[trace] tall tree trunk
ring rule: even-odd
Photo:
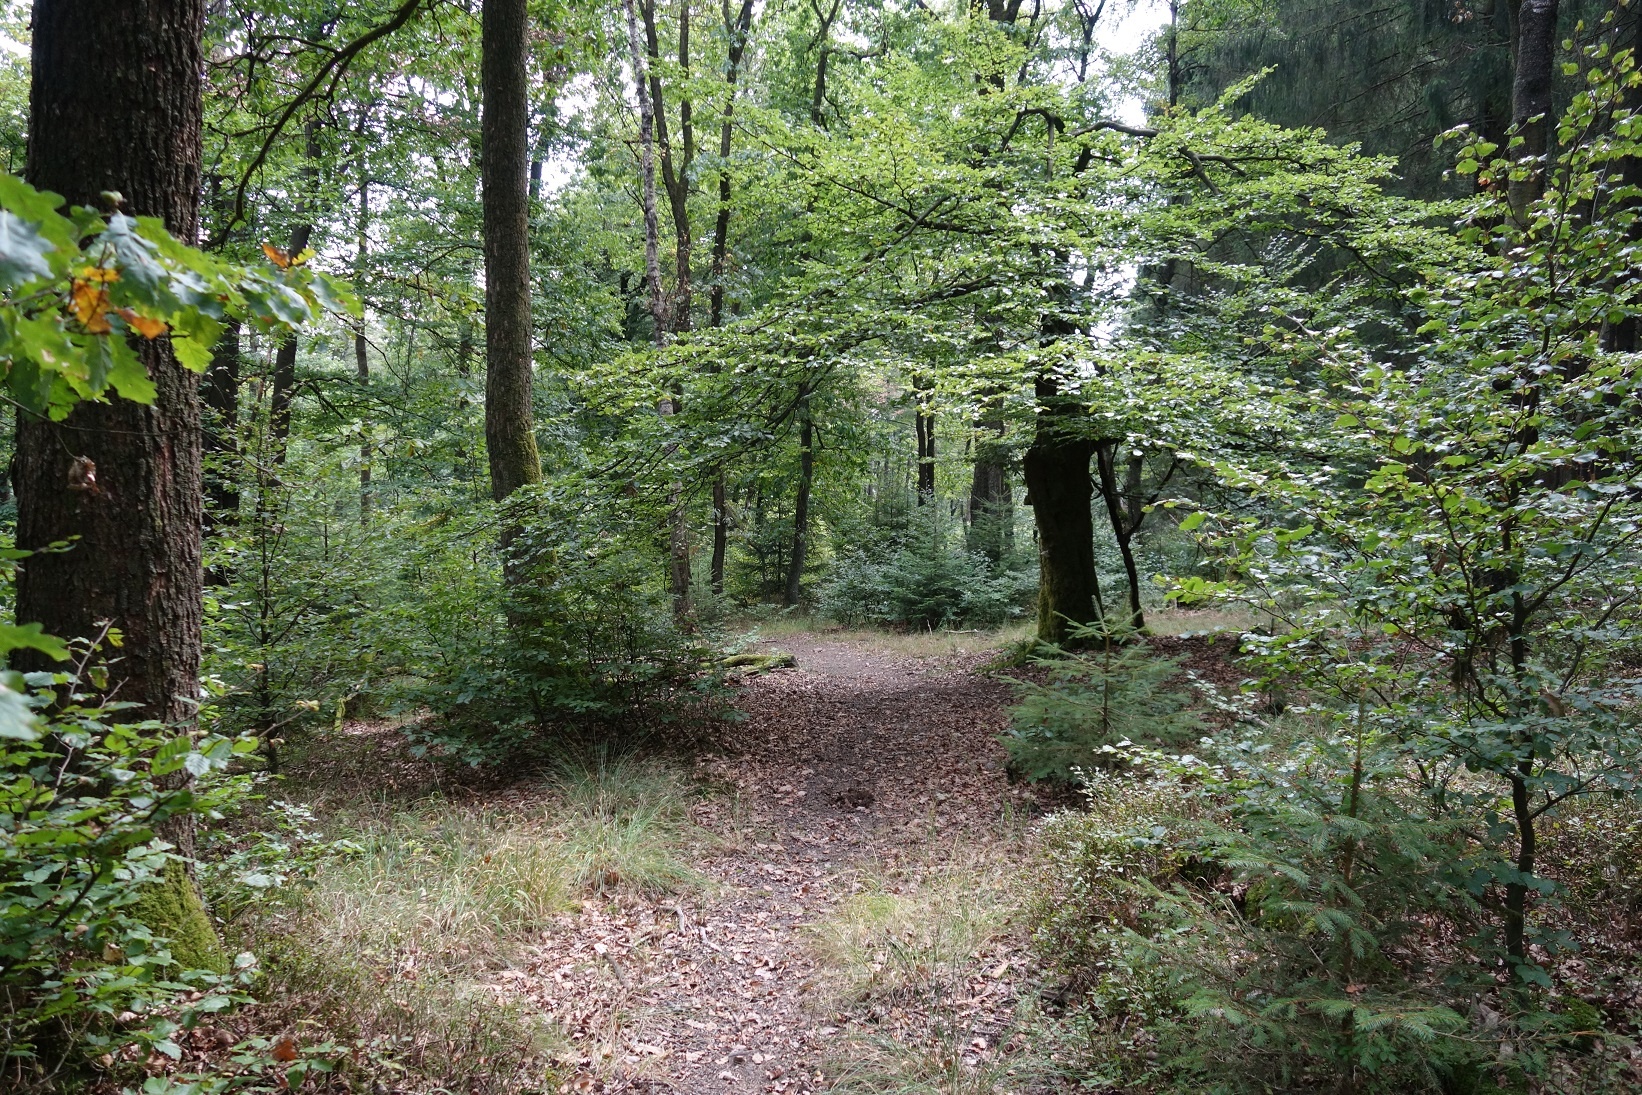
[[[535,436],[532,405],[532,349],[528,174],[529,160],[527,55],[529,42],[526,0],[486,0],[482,10],[482,90],[481,155],[485,274],[486,395],[485,432],[493,500],[499,501],[541,478],[540,458]],[[504,522],[503,545],[505,551],[517,530]]]
[[[1103,615],[1093,549],[1092,498],[1094,492],[1089,463],[1095,447],[1088,439],[1068,435],[1066,425],[1075,415],[1075,408],[1063,406],[1056,381],[1042,377],[1035,383],[1038,408],[1034,440],[1022,459],[1028,503],[1033,509],[1039,544],[1040,579],[1037,631],[1040,642],[1066,644],[1072,624],[1098,623]]]
[[[1120,486],[1116,469],[1117,441],[1102,441],[1095,444],[1095,454],[1100,490],[1125,570],[1129,611],[1128,627],[1138,631],[1145,627],[1141,598],[1140,576],[1133,550],[1133,537],[1138,528],[1141,515],[1138,497],[1140,464],[1133,459],[1126,465],[1125,482]]]
[[[272,449],[270,456],[272,463],[280,466],[286,461],[296,382],[295,367],[299,339],[294,331],[287,334],[277,349],[271,396],[269,433]],[[305,142],[304,155],[308,165],[302,170],[303,177],[311,185],[317,175],[317,162],[321,155],[318,139],[317,122],[310,120],[304,127]],[[299,223],[292,231],[288,253],[293,261],[308,248],[313,228],[312,223]],[[298,216],[306,215],[311,203],[305,195],[297,204]]]
[[[1528,206],[1543,193],[1546,173],[1545,162],[1551,152],[1553,71],[1559,6],[1558,0],[1522,0],[1518,17],[1512,97],[1512,119],[1514,128],[1524,139],[1514,158],[1526,168],[1526,177],[1509,181],[1508,195],[1511,206],[1519,220],[1525,216]]]
[[[645,270],[649,296],[649,308],[653,323],[653,340],[658,347],[665,345],[667,328],[667,311],[661,279],[659,257],[659,228],[656,201],[655,142],[655,113],[650,92],[647,52],[640,37],[634,0],[624,0],[629,36],[639,119],[640,200],[645,236]]]
[[[715,475],[712,488],[713,522],[713,536],[710,565],[710,581],[714,596],[723,596],[729,525],[727,487],[724,473],[721,468]]]
[[[732,147],[733,115],[741,62],[749,35],[754,0],[743,0],[740,10],[732,21],[729,0],[723,0],[723,14],[729,42],[726,71],[726,101],[721,123],[719,146],[718,205],[714,228],[709,306],[710,326],[722,327],[732,190],[732,182],[728,164]],[[722,596],[729,526],[724,468],[715,470],[713,489],[713,538],[710,571],[711,587],[715,596]]]
[[[917,453],[916,478],[917,503],[921,506],[933,501],[936,489],[936,454],[935,417],[923,398],[923,393],[930,391],[930,385],[924,381],[916,381],[913,388],[919,395],[915,411],[915,429]]]
[[[1638,347],[1638,320],[1634,313],[1626,313],[1615,322],[1604,321],[1601,333],[1601,343],[1604,349],[1613,352],[1634,352]],[[1642,16],[1634,4],[1618,11],[1614,34],[1616,50],[1630,50],[1635,57],[1642,42]],[[1625,156],[1620,162],[1620,185],[1642,191],[1642,156]],[[1622,93],[1622,104],[1635,116],[1642,113],[1642,87],[1627,82]],[[1626,237],[1634,244],[1642,238],[1642,219],[1632,223]],[[1634,211],[1640,200],[1634,198],[1625,205]]]
[[[18,571],[16,617],[62,637],[96,636],[107,623],[124,635],[110,678],[119,699],[137,705],[120,719],[156,719],[177,731],[190,732],[197,714],[201,646],[203,481],[199,377],[178,364],[167,338],[135,345],[157,391],[150,406],[111,396],[109,402],[81,404],[60,424],[20,414],[15,467],[18,548],[34,550],[72,539],[73,550],[30,556]],[[204,0],[37,0],[33,8],[32,75],[27,174],[30,182],[75,204],[99,207],[103,191],[119,191],[130,214],[156,216],[185,243],[196,238],[200,191]],[[165,884],[174,914],[153,927],[177,941],[174,951],[186,962],[209,962],[215,934],[187,874],[171,871]],[[184,817],[162,833],[188,858],[193,852],[192,818]],[[95,490],[83,488],[89,469],[95,469]]]
[[[732,24],[728,0],[724,0],[725,29],[729,39],[726,73],[726,103],[721,123],[719,144],[718,205],[714,229],[710,298],[710,323],[714,328],[722,325],[729,224],[731,217],[732,180],[728,165],[732,147],[734,105],[742,60],[749,35],[754,0],[744,0]]]
[[[360,521],[363,526],[368,526],[371,520],[372,498],[371,490],[373,453],[369,435],[369,423],[363,426],[364,435],[361,440],[359,477],[360,491]],[[363,285],[368,248],[369,188],[368,180],[362,176],[359,186],[359,212],[356,281]],[[370,376],[366,315],[363,311],[354,335],[354,348],[357,380],[362,390],[368,390]]]
[[[230,323],[213,350],[212,362],[204,377],[201,389],[205,410],[203,439],[205,453],[211,465],[205,469],[206,501],[205,520],[208,527],[230,527],[237,523],[240,499],[236,461],[239,454],[238,429],[239,425],[238,402],[242,364],[241,325],[237,320]]]
[[[641,0],[649,62],[648,73],[652,104],[655,143],[659,147],[661,174],[668,200],[675,238],[675,278],[669,327],[671,334],[691,330],[693,236],[688,207],[689,175],[695,153],[693,105],[688,95],[679,96],[680,149],[676,159],[673,141],[669,139],[663,82],[659,72],[659,39],[655,16],[655,0]],[[679,7],[678,66],[686,82],[690,76],[690,1],[684,0]]]
[[[1013,502],[1003,442],[1004,424],[1000,417],[976,423],[980,432],[976,440],[969,505],[969,549],[982,555],[997,565],[1009,551],[1013,528]]]
[[[842,0],[833,0],[828,12],[823,15],[819,4],[812,4],[812,10],[816,13],[819,23],[815,42],[820,47],[810,109],[811,119],[816,126],[823,129],[827,128],[825,114],[828,68],[831,54],[830,37],[831,29],[842,8]]]
[[[645,7],[647,38],[641,40],[634,0],[624,0],[639,111],[641,201],[645,232],[646,275],[650,288],[650,308],[653,324],[653,341],[658,348],[666,345],[670,329],[670,317],[661,280],[659,256],[659,226],[656,202],[656,144],[659,113],[651,92],[660,90],[659,78],[650,77],[648,61],[656,49],[652,6]],[[669,550],[669,581],[675,617],[681,620],[688,616],[691,572],[688,533],[682,501],[682,487],[675,483],[671,491]],[[677,406],[670,394],[662,398],[658,411],[663,418],[671,417]]]
[[[795,507],[792,549],[784,592],[784,604],[789,607],[798,605],[802,594],[802,578],[807,556],[809,514],[813,482],[813,420],[810,408],[810,392],[806,389],[801,395],[798,406],[800,429],[800,476]]]

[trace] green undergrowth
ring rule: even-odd
[[[1131,770],[1095,772],[1086,778],[1087,807],[1051,815],[1038,827],[1026,912],[1050,1007],[1034,1028],[1035,1059],[1088,1089],[1154,1093],[1354,1092],[1502,1095],[1508,1092],[1598,1093],[1630,1089],[1636,1009],[1623,1003],[1640,967],[1635,948],[1610,927],[1633,911],[1642,818],[1634,802],[1594,798],[1548,816],[1545,851],[1562,889],[1543,901],[1545,986],[1533,992],[1509,992],[1488,950],[1487,903],[1469,898],[1467,877],[1444,864],[1484,860],[1472,833],[1422,808],[1398,781],[1405,775],[1395,754],[1358,759],[1360,797],[1348,816],[1327,788],[1341,777],[1325,743],[1300,739],[1275,750],[1270,760],[1222,754],[1224,768],[1145,753]]]

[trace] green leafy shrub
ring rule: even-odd
[[[187,864],[163,834],[213,811],[240,792],[238,783],[214,777],[234,755],[255,746],[250,740],[176,735],[153,723],[120,724],[120,705],[101,701],[81,689],[104,679],[99,667],[80,670],[0,678],[0,1040],[6,1048],[0,1067],[15,1091],[50,1090],[65,1077],[86,1077],[101,1056],[137,1046],[137,1055],[181,1056],[175,1033],[243,999],[254,960],[243,954],[228,972],[200,903]]]
[[[442,574],[427,575],[425,625],[429,629],[430,681],[424,696],[440,717],[423,735],[469,763],[492,762],[514,751],[539,747],[591,727],[638,730],[694,712],[716,711],[721,678],[712,649],[675,619],[664,583],[666,568],[650,515],[600,493],[596,484],[562,481],[527,490],[509,501],[509,519],[519,522],[506,584],[490,555],[480,567],[467,565],[474,541],[466,537],[438,562]]]
[[[947,626],[995,627],[1025,615],[1036,589],[1036,571],[1010,563],[992,564],[984,554],[967,550],[957,536],[949,535],[944,522],[933,515],[908,532],[881,545],[842,553],[833,563],[818,592],[818,612],[849,627],[864,623],[929,630]]]
[[[1146,928],[1154,902],[1152,886],[1166,887],[1183,877],[1193,863],[1184,836],[1201,803],[1168,777],[1144,778],[1109,770],[1095,770],[1084,776],[1085,810],[1066,810],[1048,817],[1036,833],[1038,886],[1027,908],[1036,949],[1048,967],[1064,978],[1063,996],[1077,996],[1083,1008],[1099,1015],[1104,1022],[1120,1025],[1126,1020],[1153,1021],[1175,1009],[1172,987],[1156,963],[1138,960],[1130,934]]]
[[[1011,710],[1011,728],[1003,737],[1013,768],[1029,780],[1072,779],[1078,770],[1102,764],[1109,755],[1105,750],[1124,742],[1161,746],[1179,746],[1201,733],[1201,723],[1189,709],[1190,695],[1168,687],[1181,671],[1178,660],[1157,657],[1143,642],[1120,643],[1096,626],[1075,628],[1071,638],[1086,649],[1042,648],[1030,661],[1048,672],[1047,682],[1017,681],[1018,704]]]

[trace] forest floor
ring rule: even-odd
[[[1033,975],[1016,913],[1019,865],[1037,801],[1007,781],[999,735],[1010,693],[1006,682],[979,670],[988,656],[967,651],[922,658],[874,643],[799,633],[782,639],[797,667],[747,678],[735,703],[747,718],[729,726],[714,749],[696,760],[696,776],[716,792],[696,801],[690,820],[706,834],[693,865],[706,880],[691,893],[651,898],[630,894],[589,901],[495,977],[498,994],[550,1016],[569,1041],[558,1057],[570,1091],[807,1092],[820,1089],[936,1086],[990,1088],[1008,1074],[1019,1005]]]

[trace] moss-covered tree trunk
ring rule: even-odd
[[[120,699],[138,705],[121,717],[158,720],[177,731],[192,730],[200,692],[203,487],[199,377],[179,365],[166,338],[136,345],[157,391],[152,405],[120,399],[80,405],[60,424],[20,414],[14,475],[18,502],[17,545],[28,550],[73,540],[73,550],[31,556],[18,574],[16,615],[62,637],[96,636],[107,622],[124,635],[109,677]],[[34,185],[80,205],[101,206],[105,191],[121,194],[126,213],[159,217],[176,237],[191,243],[197,234],[200,193],[204,0],[37,0],[33,10],[31,110],[27,175]],[[192,881],[179,869],[167,878],[165,910],[151,927],[177,941],[184,961],[208,962],[216,940]],[[184,816],[162,833],[187,857],[193,850],[192,820]]]

